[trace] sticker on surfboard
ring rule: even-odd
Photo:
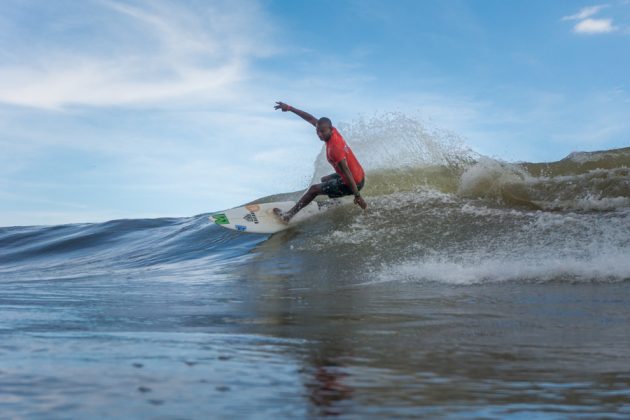
[[[216,224],[221,225],[226,225],[230,223],[229,220],[226,215],[222,213],[217,213],[219,214],[213,214],[211,217]]]

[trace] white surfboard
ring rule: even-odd
[[[296,204],[292,201],[252,204],[235,208],[212,214],[209,218],[211,221],[220,226],[242,232],[257,233],[275,233],[289,228],[301,222],[330,208],[343,204],[345,200],[336,199],[319,202],[313,201],[301,210],[291,219],[289,223],[283,223],[279,219],[273,212],[273,208],[280,208],[283,212],[288,210]]]

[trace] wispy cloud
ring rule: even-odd
[[[279,148],[294,138],[278,139],[277,132],[293,132],[276,126],[283,120],[273,113],[273,100],[267,96],[263,114],[260,95],[251,94],[257,86],[256,60],[268,58],[279,51],[275,46],[273,21],[256,0],[233,2],[218,0],[210,2],[132,1],[91,0],[78,7],[71,2],[51,5],[34,1],[14,2],[3,8],[0,21],[18,22],[26,16],[33,20],[23,25],[0,25],[0,173],[0,225],[12,224],[98,220],[105,218],[149,215],[147,208],[158,214],[191,214],[238,204],[277,183],[270,168],[275,162],[256,162],[257,171],[251,170],[248,156],[263,152],[271,138]],[[42,213],[12,210],[34,208],[31,197],[60,197]],[[61,203],[74,203],[87,208],[78,210]],[[247,153],[240,153],[240,144],[247,142]],[[261,121],[260,114],[274,121]]]
[[[103,16],[89,23],[100,36],[81,48],[68,48],[63,37],[63,23],[59,22],[51,38],[42,41],[43,46],[37,55],[17,50],[13,54],[25,56],[19,63],[0,65],[0,102],[42,108],[60,108],[70,105],[105,106],[135,104],[177,99],[183,96],[201,97],[209,101],[229,98],[230,88],[237,83],[248,78],[248,65],[252,59],[273,53],[264,39],[269,29],[255,3],[249,2],[235,6],[225,3],[203,4],[195,8],[181,8],[172,3],[154,2],[125,3],[110,1],[99,1],[91,4],[95,14]],[[110,44],[103,46],[103,39],[110,38]]]
[[[563,17],[562,20],[582,20],[590,17],[594,15],[604,8],[608,7],[608,5],[594,5],[596,6],[591,6],[583,8],[575,14]]]

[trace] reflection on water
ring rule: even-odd
[[[306,386],[309,391],[310,401],[313,405],[317,407],[317,414],[322,415],[338,415],[343,414],[343,409],[339,406],[343,405],[344,401],[352,398],[353,389],[349,386],[344,384],[344,378],[348,376],[339,367],[325,361],[314,362],[315,367],[312,381],[306,381]]]
[[[537,415],[610,417],[630,415],[630,338],[626,331],[630,321],[630,300],[626,284],[521,283],[456,286],[423,282],[366,283],[361,271],[347,271],[344,278],[331,279],[318,276],[327,269],[293,274],[289,266],[273,266],[260,249],[232,281],[173,281],[170,275],[163,279],[137,278],[125,283],[100,279],[41,282],[31,288],[6,284],[0,303],[3,328],[0,349],[0,380],[3,411],[18,417],[47,416],[91,417],[105,411],[126,417],[181,416],[200,419],[208,416],[297,417],[352,416],[362,417],[437,416],[495,417]],[[308,265],[297,251],[289,260]],[[337,263],[331,255],[321,254],[321,259]]]
[[[552,416],[630,415],[630,336],[626,333],[630,320],[630,294],[625,283],[605,284],[543,283],[519,282],[466,286],[452,286],[431,282],[366,283],[362,270],[347,271],[344,278],[325,278],[326,264],[340,267],[344,256],[321,252],[318,259],[301,260],[299,251],[286,257],[297,265],[318,266],[318,270],[290,274],[288,267],[276,267],[266,262],[266,245],[258,248],[259,255],[243,269],[252,298],[249,306],[259,318],[277,321],[244,326],[244,330],[286,339],[304,339],[301,376],[314,415],[407,416],[421,415],[428,416],[462,415],[477,417],[499,417],[540,413]]]

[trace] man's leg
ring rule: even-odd
[[[273,209],[274,214],[275,214],[282,218],[282,221],[289,222],[291,218],[307,205],[314,200],[316,196],[322,194],[322,184],[313,184],[309,188],[299,200],[291,209],[284,213],[280,209],[276,208]]]
[[[339,175],[335,173],[321,177],[321,183],[325,183],[334,179],[338,177],[339,177]]]

